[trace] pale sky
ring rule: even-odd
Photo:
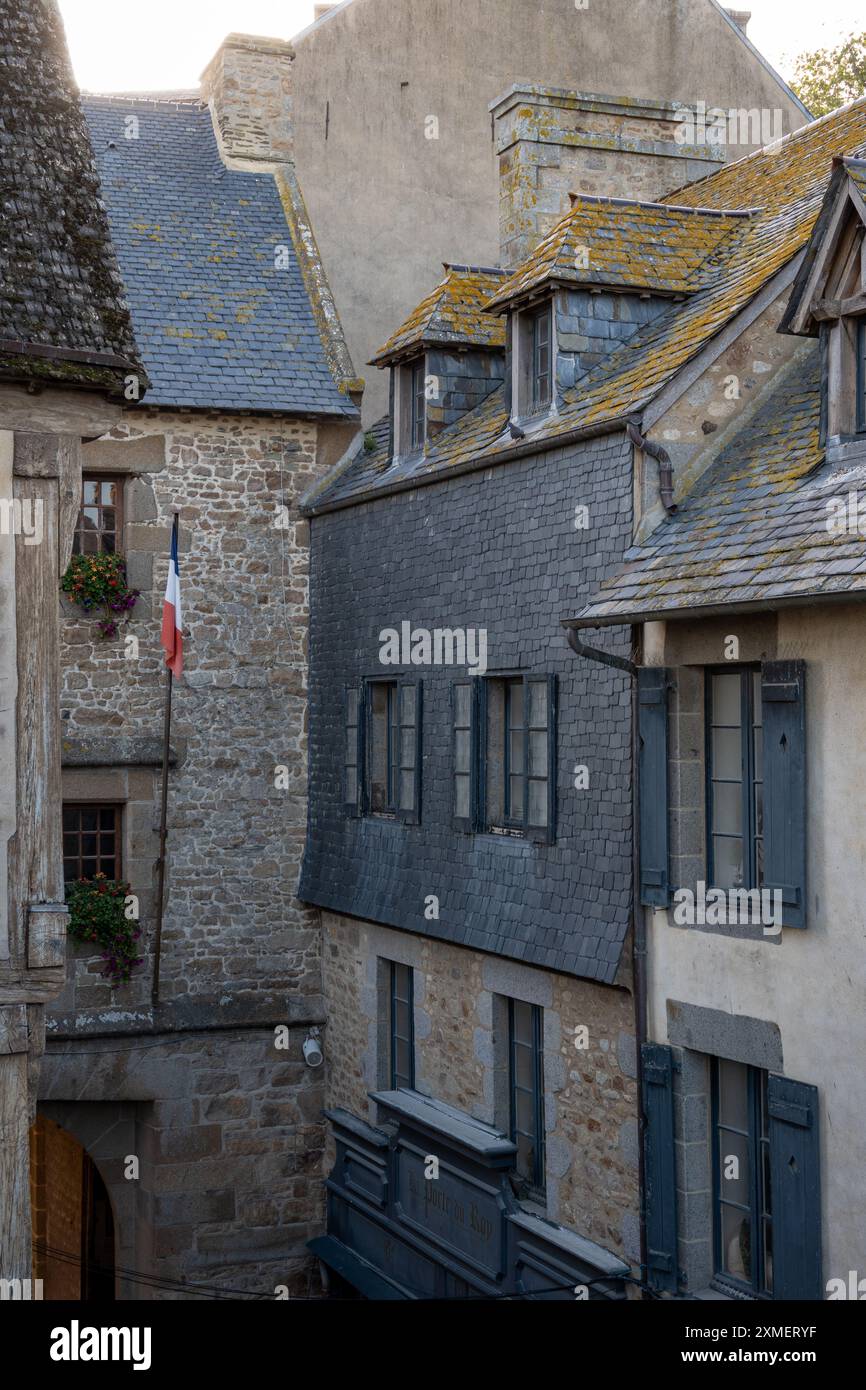
[[[157,90],[197,87],[201,72],[227,33],[235,31],[289,39],[313,21],[313,0],[145,0],[144,4],[121,3],[117,0],[60,0],[76,76],[82,89],[96,91]],[[728,7],[753,11],[748,36],[783,76],[789,76],[793,60],[800,51],[834,45],[851,32],[866,31],[864,0],[739,0]]]

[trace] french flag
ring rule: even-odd
[[[182,615],[178,558],[178,516],[175,514],[172,532],[169,568],[163,610],[161,636],[161,644],[165,652],[165,664],[175,677],[179,677],[183,669]]]

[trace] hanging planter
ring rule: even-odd
[[[113,988],[129,983],[133,969],[142,963],[143,957],[137,955],[141,930],[137,922],[126,917],[126,900],[130,892],[129,884],[107,879],[104,874],[98,873],[91,879],[81,878],[66,885],[66,902],[70,912],[69,935],[75,941],[88,946],[101,948],[104,967],[101,973],[109,980]]]
[[[100,608],[106,613],[97,623],[102,639],[109,639],[117,635],[120,622],[129,615],[140,595],[140,591],[128,588],[125,563],[122,556],[115,553],[101,553],[94,555],[73,555],[61,582],[61,590],[87,613]]]

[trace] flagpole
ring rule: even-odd
[[[159,991],[165,879],[167,827],[168,775],[172,704],[173,674],[171,667],[166,667],[167,681],[165,695],[162,764],[161,808],[156,911],[154,942],[154,957],[152,991],[152,1005],[156,1007],[159,1000]],[[179,528],[179,514],[175,513],[174,517],[171,553],[177,544]]]

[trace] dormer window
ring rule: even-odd
[[[553,398],[554,343],[552,304],[549,300],[540,305],[519,311],[514,314],[512,381],[513,414],[518,419],[545,414]]]
[[[406,457],[423,451],[426,439],[426,356],[423,354],[394,368],[394,457]]]

